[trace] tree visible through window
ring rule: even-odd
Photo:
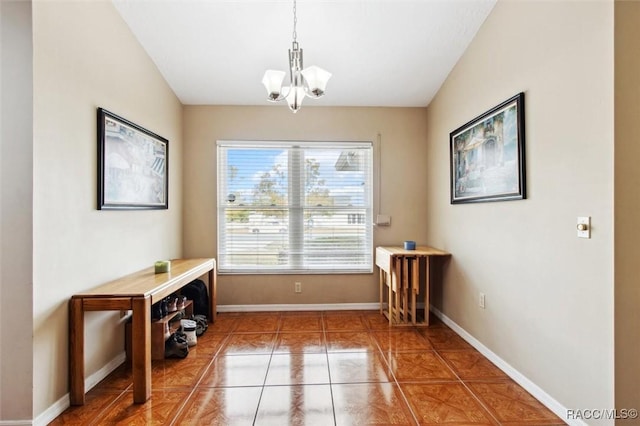
[[[372,272],[372,143],[270,142],[218,141],[218,269],[220,273],[231,272],[245,273],[262,272],[284,273],[289,272],[319,272],[323,273]]]

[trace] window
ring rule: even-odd
[[[368,273],[373,271],[372,226],[372,142],[277,142],[218,141],[218,272],[225,273]]]

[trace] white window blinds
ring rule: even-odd
[[[218,271],[222,273],[368,273],[373,271],[372,235],[372,142],[278,142],[217,141],[218,171]]]

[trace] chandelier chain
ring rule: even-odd
[[[292,34],[294,44],[297,40],[297,29],[296,31],[297,23],[297,11],[296,0],[294,0],[293,3],[293,34]]]

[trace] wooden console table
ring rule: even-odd
[[[145,403],[151,395],[151,305],[174,293],[193,280],[208,274],[209,288],[209,321],[214,322],[216,315],[216,259],[205,259],[184,259],[172,260],[170,272],[156,274],[153,266],[104,284],[93,289],[72,296],[69,307],[69,364],[70,398],[71,405],[83,405],[85,401],[84,370],[84,311],[132,310],[132,355],[133,395],[134,403]]]
[[[402,247],[390,246],[392,247],[376,247],[376,264],[379,268],[380,312],[388,318],[390,325],[404,325],[408,326],[429,325],[429,318],[430,262],[432,256],[449,256],[451,254],[435,248],[421,245],[414,250],[406,250]],[[425,282],[424,301],[424,310],[423,319],[419,321],[417,309],[417,297],[419,293],[421,280]],[[388,286],[388,310],[383,309],[384,285]],[[424,269],[420,264],[423,258]],[[424,278],[421,272],[424,270]]]

